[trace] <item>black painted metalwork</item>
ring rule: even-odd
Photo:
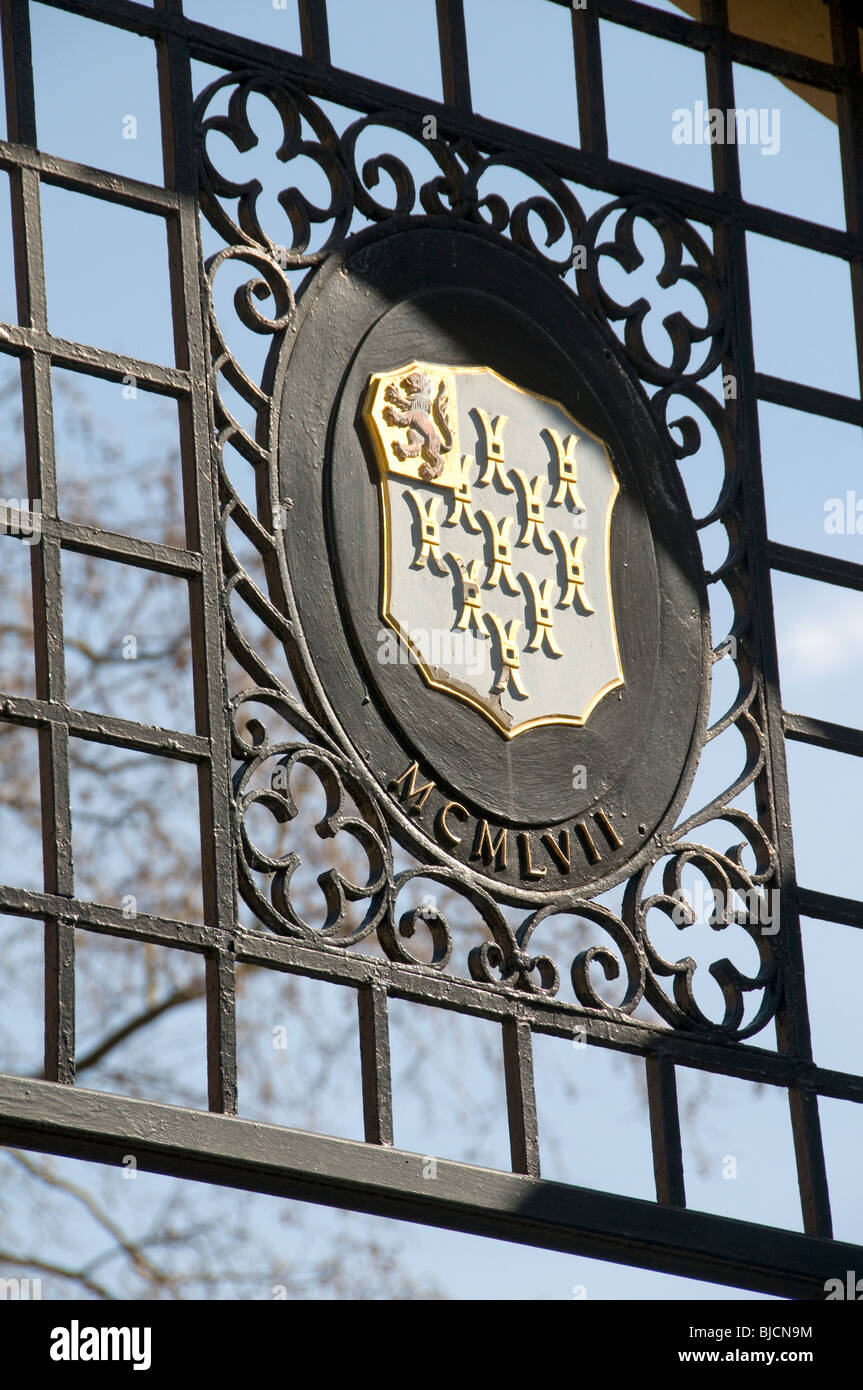
[[[832,65],[730,33],[725,0],[703,0],[701,23],[621,0],[571,11],[582,148],[493,122],[473,112],[462,0],[436,0],[444,104],[331,68],[325,0],[299,0],[303,54],[297,57],[183,18],[181,0],[46,0],[51,5],[152,39],[158,56],[166,177],[162,189],[39,152],[26,0],[1,0],[9,137],[0,154],[11,179],[19,324],[0,326],[0,347],[22,359],[30,493],[42,501],[43,543],[33,550],[37,699],[0,695],[0,718],[39,730],[46,878],[43,893],[0,887],[0,910],[46,922],[45,1082],[0,1078],[0,1137],[4,1142],[115,1162],[133,1139],[142,1164],[155,1170],[453,1227],[794,1296],[819,1296],[826,1278],[859,1264],[863,1253],[833,1242],[818,1097],[863,1101],[863,1078],[813,1063],[803,972],[799,914],[863,927],[863,904],[798,887],[794,869],[783,739],[863,755],[863,732],[781,710],[770,589],[770,568],[861,590],[863,567],[767,541],[757,419],[759,398],[861,425],[861,401],[756,373],[753,360],[745,236],[749,230],[843,258],[850,265],[860,361],[863,357],[863,93],[855,4],[832,0]],[[409,813],[373,781],[331,705],[306,642],[291,569],[289,473],[290,423],[282,409],[292,338],[325,279],[361,248],[422,227],[486,241],[561,284],[605,335],[622,323],[624,358],[670,459],[685,460],[701,447],[695,410],[718,438],[727,468],[719,495],[696,529],[725,528],[728,556],[702,583],[727,589],[735,618],[712,660],[734,659],[740,688],[729,712],[699,737],[709,742],[736,727],[746,758],[719,793],[634,864],[618,910],[565,887],[552,900],[432,851],[399,872],[391,836],[411,844]],[[598,23],[602,17],[704,53],[711,105],[732,108],[734,61],[836,93],[846,196],[846,232],[744,202],[735,145],[713,145],[715,190],[703,190],[609,160]],[[77,928],[197,951],[207,959],[208,1118],[74,1089],[74,933]],[[69,735],[189,761],[198,769],[206,926],[123,913],[76,897],[70,850]],[[114,558],[190,581],[196,729],[185,734],[69,708],[65,693],[60,555],[63,549]],[[116,381],[130,374],[180,405],[187,533],[185,549],[139,541],[65,521],[57,511],[50,373],[58,364]],[[356,989],[366,1138],[364,1146],[236,1121],[235,965],[247,962]],[[41,182],[78,190],[165,218],[177,366],[165,367],[55,338],[47,326],[39,200]],[[391,998],[441,1005],[500,1024],[513,1176],[447,1165],[434,1193],[394,1154],[387,1009]],[[531,1044],[534,1031],[644,1056],[656,1179],[655,1205],[567,1188],[541,1180]],[[686,1211],[675,1067],[681,1065],[769,1084],[789,1094],[805,1234],[794,1235]],[[309,927],[290,899],[295,860],[271,860],[257,849],[244,821],[251,804],[291,821],[290,770],[299,762],[314,772],[328,795],[321,836],[353,835],[369,857],[366,884],[328,874],[326,927]],[[693,961],[666,961],[651,943],[648,916],[676,910],[684,868],[747,907],[728,916],[757,944],[761,969],[746,977],[721,953],[710,969],[725,993],[725,1018],[707,1019],[692,993]],[[603,284],[604,260],[635,269],[639,221],[660,233],[666,257],[660,288],[687,281],[705,301],[701,327],[678,315],[667,323],[674,350],[670,366],[652,356],[642,334],[645,303],[618,304]],[[269,100],[282,123],[286,175],[278,229],[259,213],[250,97]],[[233,302],[241,324],[273,339],[262,380],[253,382],[236,361],[210,289],[226,263],[247,266],[251,278]],[[446,915],[407,900],[420,876],[459,894],[480,925],[469,957],[458,961]],[[530,947],[550,912],[576,915],[596,933],[590,947],[561,962]],[[242,604],[277,638],[288,663],[280,673],[243,633]],[[220,173],[209,133],[225,135],[249,166],[242,185]],[[323,207],[304,194],[296,158],[316,163],[329,192]],[[533,181],[534,193],[513,204],[494,182],[511,169]],[[738,380],[737,398],[721,402],[703,384],[717,366]],[[723,854],[697,836],[718,819],[732,827],[737,844]],[[780,931],[760,930],[757,903],[779,889]],[[245,399],[257,422],[251,433],[234,418],[222,381]],[[603,192],[609,201],[587,218],[569,181]],[[194,94],[190,60],[212,63],[225,74]],[[271,742],[265,715],[277,713],[297,734],[287,742]],[[229,698],[225,653],[244,669],[249,684]],[[623,1002],[608,1005],[595,980],[626,978]],[[779,1050],[748,1042],[775,1015]],[[321,102],[336,102],[357,118],[338,132]],[[201,213],[222,247],[202,262]],[[240,468],[252,470],[255,510],[233,483]],[[731,805],[747,787],[755,788],[756,816]],[[258,554],[261,580],[240,557],[239,537]],[[562,963],[572,979],[575,1003],[558,998]],[[371,132],[381,153],[358,159],[357,142]],[[257,920],[254,928],[238,923],[238,892]],[[531,908],[516,929],[500,903]],[[647,889],[648,873],[663,864],[662,892]],[[426,933],[431,945],[425,959],[408,943]],[[635,1015],[646,998],[662,1023]],[[419,158],[436,171],[417,186]],[[281,791],[260,777],[282,768]],[[378,957],[351,948],[375,938]],[[592,887],[622,880],[616,867]]]

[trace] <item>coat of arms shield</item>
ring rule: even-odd
[[[395,370],[373,374],[368,382],[362,415],[377,461],[382,517],[380,662],[414,659],[427,683],[476,708],[508,739],[536,726],[553,723],[583,725],[602,698],[625,682],[618,647],[610,575],[610,531],[618,481],[607,447],[556,402],[523,389],[486,367],[456,367],[414,360]]]

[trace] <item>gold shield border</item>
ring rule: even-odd
[[[361,413],[361,419],[373,446],[377,466],[383,537],[380,602],[381,619],[410,651],[428,686],[455,696],[485,716],[507,740],[532,728],[548,725],[565,725],[583,727],[598,704],[607,694],[625,683],[620,657],[611,584],[610,561],[610,533],[613,508],[620,489],[619,481],[604,441],[577,421],[558,401],[520,387],[489,367],[452,367],[414,360],[401,367],[372,375],[369,380]],[[406,375],[415,369],[456,377],[474,375],[492,376],[512,390],[562,411],[577,430],[592,439],[602,449],[613,484],[606,511],[604,540],[606,589],[608,594],[612,637],[618,673],[594,694],[579,715],[547,715],[513,725],[505,724],[495,709],[478,695],[451,681],[442,680],[434,673],[390,609],[391,587],[391,545],[392,531],[387,480],[390,473],[400,478],[411,475],[391,468],[384,438],[374,412],[381,383],[395,376]],[[454,429],[453,453],[458,449],[457,420]],[[449,486],[436,479],[429,486]]]

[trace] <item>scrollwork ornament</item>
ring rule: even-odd
[[[380,221],[392,217],[408,216],[417,210],[417,196],[424,213],[431,215],[463,215],[466,207],[465,176],[463,167],[445,140],[438,137],[423,139],[417,122],[409,120],[400,112],[382,111],[359,119],[346,129],[340,141],[341,158],[350,178],[357,210],[371,221]],[[438,166],[439,174],[421,184],[418,195],[414,176],[404,159],[388,151],[365,158],[359,165],[357,147],[360,137],[373,131],[382,133],[395,132],[414,140],[418,154],[431,158]],[[379,201],[370,190],[380,187],[382,174],[389,179],[394,196],[390,204]]]
[[[201,156],[201,205],[209,221],[229,245],[257,245],[266,248],[275,259],[284,258],[288,265],[303,266],[321,263],[332,247],[340,244],[349,229],[353,208],[351,188],[339,150],[339,140],[329,120],[310,97],[285,83],[255,72],[229,73],[203,91],[196,104]],[[275,109],[281,121],[282,139],[274,155],[287,166],[295,159],[307,158],[317,165],[327,181],[331,199],[326,207],[314,205],[296,185],[288,185],[277,194],[291,230],[290,242],[272,237],[259,222],[258,199],[264,188],[255,176],[241,183],[221,174],[209,152],[209,136],[215,132],[225,136],[239,153],[247,153],[259,144],[249,112],[249,100],[254,94],[266,98]],[[308,249],[313,225],[332,223],[322,246],[312,253]],[[218,93],[229,89],[228,114],[206,114]],[[227,212],[223,203],[236,200],[238,205],[236,221]],[[303,139],[302,122],[306,120],[316,138]]]
[[[585,234],[585,217],[576,197],[562,179],[538,162],[515,153],[503,152],[484,158],[475,155],[471,160],[465,189],[471,218],[491,227],[502,236],[508,231],[515,244],[531,252],[554,272],[563,275],[572,267],[577,249],[583,245]],[[497,191],[481,192],[479,183],[488,176],[505,169],[515,170],[535,182],[541,191],[510,206]],[[540,244],[531,231],[532,215],[540,221],[545,235]],[[566,254],[555,257],[547,254],[548,249],[562,241],[566,244]]]
[[[310,940],[324,940],[340,946],[356,945],[375,931],[389,907],[392,870],[387,831],[379,812],[362,787],[357,785],[347,764],[328,750],[309,744],[269,743],[264,726],[259,721],[249,720],[246,727],[252,741],[241,740],[248,753],[235,778],[235,796],[240,835],[240,889],[246,902],[273,931]],[[368,858],[369,872],[366,884],[355,883],[334,866],[317,876],[328,912],[323,926],[315,929],[300,913],[291,892],[291,881],[302,860],[294,850],[277,857],[260,851],[246,821],[252,807],[264,808],[279,825],[295,820],[299,809],[291,791],[291,773],[298,763],[312,770],[326,793],[326,811],[314,829],[322,839],[336,839],[341,833],[351,836],[362,848]],[[347,923],[348,905],[364,901],[368,904],[362,923],[353,928]],[[273,763],[269,786],[252,785],[265,763]],[[261,890],[254,875],[270,876],[269,898]],[[345,809],[346,795],[350,795],[361,812],[357,817]]]
[[[742,864],[742,845],[734,845],[723,855],[702,845],[680,843],[664,865],[662,892],[643,897],[649,867],[627,883],[623,909],[646,953],[645,999],[671,1026],[713,1032],[718,1028],[741,1039],[759,1031],[775,1009],[778,987],[778,968],[775,939],[778,928],[772,907],[764,912],[765,890],[775,877],[775,855],[763,837],[756,873],[747,873]],[[737,925],[755,942],[760,965],[756,975],[746,975],[725,955],[711,963],[708,970],[721,989],[725,1005],[724,1017],[717,1024],[700,1009],[692,986],[697,964],[690,955],[671,960],[662,956],[650,939],[649,916],[654,910],[663,914],[682,933],[698,919],[683,888],[683,871],[688,868],[701,872],[719,906],[707,922],[716,933]],[[747,994],[761,993],[761,1003],[753,1019],[742,1028]],[[661,981],[672,980],[670,994]]]
[[[587,221],[585,264],[577,269],[578,290],[604,319],[614,322],[623,321],[625,348],[635,368],[644,381],[659,386],[707,377],[722,361],[727,348],[728,328],[726,302],[711,251],[692,225],[670,209],[647,199],[624,197],[602,207]],[[646,346],[643,323],[654,305],[642,295],[628,304],[620,304],[603,286],[602,262],[609,258],[630,274],[645,262],[636,240],[635,229],[639,220],[649,224],[660,235],[665,259],[656,279],[659,290],[665,291],[682,282],[693,286],[705,303],[706,322],[699,327],[677,309],[662,319],[671,344],[672,355],[670,364],[660,363]],[[707,342],[708,350],[701,365],[691,365],[694,345]],[[617,214],[612,239],[598,240],[606,222]],[[693,264],[684,260],[684,251],[689,253]]]
[[[228,648],[251,682],[232,702],[239,885],[243,898],[265,929],[310,943],[349,949],[374,936],[391,964],[439,974],[455,967],[485,988],[502,989],[561,1007],[561,971],[551,952],[537,950],[538,932],[553,915],[571,918],[596,935],[566,962],[578,1010],[626,1020],[646,1001],[667,1026],[741,1038],[758,1031],[774,1009],[780,988],[775,941],[747,911],[729,909],[711,925],[717,933],[741,928],[757,944],[759,969],[747,975],[725,953],[708,966],[725,999],[724,1018],[711,1021],[695,999],[693,957],[665,958],[650,939],[651,913],[663,913],[684,934],[692,916],[683,892],[683,871],[700,874],[724,903],[770,891],[779,874],[772,830],[731,803],[765,774],[765,735],[761,680],[754,644],[734,411],[723,408],[702,382],[730,353],[726,298],[711,251],[697,230],[676,212],[640,195],[613,199],[588,219],[563,175],[520,150],[483,147],[445,131],[426,140],[419,117],[389,109],[360,115],[340,134],[311,95],[270,74],[245,69],[217,79],[198,98],[201,209],[225,244],[207,262],[224,582],[224,610]],[[619,911],[569,892],[532,910],[515,928],[491,893],[440,857],[395,874],[388,816],[362,765],[353,766],[304,672],[304,652],[291,615],[291,581],[275,515],[284,504],[275,481],[276,411],[270,393],[278,345],[297,321],[296,271],[313,272],[347,244],[358,217],[369,223],[415,224],[425,219],[508,241],[557,277],[575,270],[578,295],[604,323],[622,323],[626,354],[641,380],[656,389],[648,407],[675,460],[692,459],[703,443],[698,411],[719,440],[724,466],[715,499],[693,523],[700,532],[719,522],[728,536],[728,552],[706,580],[726,587],[734,604],[733,648],[740,686],[729,708],[707,731],[708,742],[735,728],[743,738],[745,762],[723,791],[657,844],[655,856],[627,881]],[[323,840],[353,839],[369,862],[366,882],[355,882],[334,865],[318,875],[327,913],[319,928],[307,921],[292,889],[302,846],[269,856],[257,846],[248,820],[263,813],[283,827],[299,816],[290,776],[301,765],[319,779],[327,806],[314,831]],[[645,344],[644,325],[655,299],[618,303],[602,283],[607,259],[630,273],[643,264],[636,233],[640,221],[656,229],[665,251],[655,298],[683,283],[697,291],[706,307],[700,325],[677,310],[664,316],[671,360],[659,362]],[[277,159],[287,172],[277,196],[285,227],[264,225],[260,179],[229,177],[219,168],[215,137],[224,137],[241,157],[255,149],[254,99],[268,100],[280,119]],[[213,290],[221,272],[238,264],[251,274],[233,293],[233,310],[242,326],[274,341],[263,382],[254,381],[235,360],[215,309]],[[243,629],[234,610],[243,603],[276,638],[302,693],[298,695]],[[476,914],[478,939],[463,962],[455,959],[453,924],[461,903]],[[232,480],[224,455],[230,449],[255,470],[258,515]],[[719,821],[731,824],[737,838],[724,854],[696,842],[700,827]],[[222,377],[251,406],[256,429],[243,428],[218,390]],[[297,736],[274,743],[252,708],[257,703],[284,720]],[[241,558],[243,537],[261,555],[268,585],[256,582]],[[327,195],[316,203],[301,188],[309,161],[323,177]],[[437,881],[448,900],[416,903],[416,881]],[[519,200],[500,192],[510,171],[535,187]],[[417,166],[385,144],[392,135],[416,142]],[[662,892],[646,893],[647,878],[663,862]],[[752,995],[761,995],[756,1016],[744,1025],[745,1005]],[[423,180],[416,171],[422,161],[432,174]],[[227,112],[215,110],[227,91]]]

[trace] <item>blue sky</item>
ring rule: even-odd
[[[53,333],[162,363],[173,361],[164,224],[157,218],[52,187],[42,187],[49,321]],[[154,51],[148,42],[34,2],[32,12],[39,145],[43,151],[151,182],[162,182]],[[689,1202],[692,1207],[801,1229],[788,1110],[779,1092],[684,1071],[679,1075]],[[645,1100],[631,1059],[588,1049],[586,1057],[559,1040],[537,1039],[537,1081],[546,1175],[647,1198],[653,1195]],[[860,395],[847,264],[751,234],[748,241],[756,366],[764,373],[854,396]],[[579,143],[568,12],[542,0],[465,0],[474,105],[484,115]],[[689,1281],[422,1228],[399,1227],[404,1259],[416,1278],[426,1269],[452,1297],[565,1299],[584,1284],[590,1298],[749,1297]],[[708,188],[712,181],[709,147],[673,143],[672,111],[707,99],[703,60],[694,53],[604,22],[601,35],[612,158]],[[824,529],[831,498],[863,497],[863,441],[860,429],[763,402],[759,408],[770,537],[861,563],[863,535]],[[859,727],[863,720],[863,595],[776,573],[774,587],[784,708]],[[770,76],[739,66],[735,72],[736,105],[780,109],[782,146],[775,157],[741,146],[744,195],[753,202],[842,228],[844,217],[836,126]],[[859,768],[850,757],[791,743],[788,752],[798,876],[804,886],[860,897],[859,850],[863,823]],[[432,0],[328,1],[333,62],[374,78],[411,82],[415,90],[440,100]],[[428,1020],[429,1041],[457,1056],[470,1056],[470,1093],[496,1107],[501,1124],[472,1137],[470,1111],[443,1103],[433,1135],[411,1085],[410,1057],[396,1072],[396,1139],[403,1147],[507,1166],[500,1071],[486,1066],[472,1029],[490,1026],[443,1013]],[[803,932],[817,1062],[832,1067],[863,1065],[863,1039],[854,983],[863,964],[863,936],[850,928],[808,921]],[[74,383],[93,412],[102,446],[134,451],[128,487],[141,486],[142,533],[161,539],[174,522],[146,504],[146,451],[176,449],[176,411],[170,403],[142,394],[134,407],[121,399],[118,387],[77,376]],[[863,1241],[863,1210],[856,1181],[863,1112],[849,1103],[826,1102],[821,1107],[838,1237]],[[300,33],[292,0],[279,10],[269,0],[184,0],[187,15],[297,52]],[[353,1134],[358,1124],[357,1090],[320,1080],[319,1114],[326,1132]],[[74,507],[75,481],[93,467],[93,450],[65,430],[58,405],[60,483]],[[261,101],[257,164],[271,217],[283,170],[272,158],[275,124]],[[8,201],[0,191],[0,317],[15,320]],[[115,713],[170,724],[152,690],[117,690]],[[697,507],[716,478],[718,453],[706,440],[703,455],[683,467]],[[661,315],[678,306],[698,313],[699,299],[684,287],[649,323],[650,344],[667,354]],[[651,283],[659,264],[657,238],[644,231],[645,265],[624,288],[631,298]],[[242,1201],[263,1229],[277,1206],[270,1199],[218,1192],[214,1204]],[[234,340],[251,373],[260,368],[265,344],[240,331]],[[295,1078],[281,1081],[284,1114],[300,1125],[302,1097]],[[129,500],[105,487],[100,524],[110,528]],[[313,1243],[340,1215],[311,1208],[307,1220]],[[142,1174],[133,1188],[143,1207],[166,1180]],[[399,1007],[393,1007],[393,1036],[397,1059],[413,1046],[410,1028],[402,1039]],[[182,1035],[168,1026],[161,1040],[167,1072]],[[577,190],[588,213],[608,199],[589,189]],[[179,694],[172,719],[189,728],[190,706]],[[196,90],[219,74],[195,63]],[[738,1159],[736,1180],[722,1178],[723,1159]],[[126,116],[135,115],[136,139],[122,138]],[[729,608],[717,602],[715,641]],[[504,194],[520,185],[515,175],[501,177]],[[82,633],[104,618],[81,615]],[[756,1041],[775,1047],[772,1026]]]

